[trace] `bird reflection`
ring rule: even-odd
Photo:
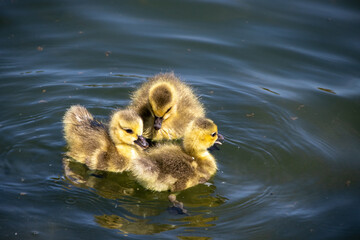
[[[187,208],[188,212],[184,214],[168,211],[172,206],[168,201],[169,192],[154,192],[146,190],[139,185],[131,174],[127,173],[115,173],[91,170],[81,163],[76,162],[64,157],[63,162],[65,179],[76,187],[95,190],[97,194],[107,199],[116,200],[116,206],[122,209],[121,215],[111,214],[95,215],[94,218],[96,223],[102,227],[110,229],[116,229],[123,234],[140,234],[142,235],[153,234],[176,229],[182,227],[190,227],[207,228],[215,225],[213,222],[219,218],[210,214],[204,214],[203,208],[216,207],[224,203],[227,199],[218,195],[212,196],[216,188],[214,185],[199,185],[183,191],[177,194],[177,198],[184,202]],[[196,208],[202,208],[201,213],[197,215]]]
[[[151,223],[149,219],[139,219],[132,217],[127,216],[128,219],[115,215],[102,215],[100,216],[95,216],[96,221],[100,226],[111,229],[116,229],[120,230],[124,234],[138,234],[145,235],[159,233],[165,231],[176,229],[179,226],[169,224],[165,224]]]

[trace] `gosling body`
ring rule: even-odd
[[[196,185],[207,181],[216,173],[217,167],[216,160],[207,149],[216,143],[220,143],[218,140],[224,139],[217,133],[217,127],[210,119],[202,118],[197,118],[190,123],[185,132],[183,144],[182,146],[171,143],[166,143],[160,144],[154,148],[150,149],[145,155],[134,160],[131,171],[141,185],[148,189],[156,191],[164,191],[169,190],[173,192],[183,190]]]
[[[146,82],[136,91],[132,94],[130,108],[134,109],[141,117],[144,123],[144,137],[145,137],[154,141],[164,140],[179,139],[183,137],[187,125],[195,118],[205,116],[205,111],[199,100],[195,95],[192,89],[178,78],[172,73],[161,73],[151,78]]]
[[[96,120],[92,116],[84,106],[76,105],[69,108],[65,114],[63,119],[64,131],[64,136],[68,144],[68,150],[67,155],[76,161],[87,165],[90,169],[97,170],[101,170],[115,172],[121,172],[129,169],[131,164],[131,160],[137,158],[141,149],[148,146],[142,135],[143,126],[141,118],[132,110],[120,110],[113,113],[108,127]]]

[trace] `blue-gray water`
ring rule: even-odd
[[[0,7],[0,224],[0,239],[276,239],[360,239],[360,5],[357,1],[315,0],[294,1],[280,0],[253,0],[141,1],[0,0]],[[70,179],[65,176],[62,160],[67,147],[62,135],[61,117],[71,104],[83,104],[98,118],[105,121],[113,109],[128,105],[130,92],[137,88],[145,79],[162,71],[173,71],[196,90],[207,109],[207,115],[216,122],[227,141],[215,155],[218,161],[219,171],[207,185],[200,185],[181,192],[178,196],[189,212],[188,216],[168,213],[167,193],[154,193],[141,188],[129,174],[113,174],[89,171],[80,164],[70,164],[78,179]]]

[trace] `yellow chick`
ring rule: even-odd
[[[69,151],[67,153],[68,156],[79,162],[87,165],[90,169],[97,170],[101,170],[115,172],[121,172],[129,169],[131,164],[131,160],[137,158],[142,148],[147,148],[148,144],[142,135],[143,125],[141,118],[132,110],[119,110],[113,113],[108,128],[100,122],[94,119],[92,115],[83,106],[77,105],[73,105],[67,111],[63,119],[64,131],[64,136],[68,144]]]
[[[216,172],[217,168],[216,160],[210,153],[208,149],[216,143],[221,144],[220,140],[224,139],[218,132],[217,126],[212,120],[205,118],[197,118],[190,123],[186,130],[184,135],[183,146],[178,145],[171,143],[166,143],[160,144],[156,147],[152,148],[142,156],[134,160],[130,170],[141,185],[148,189],[156,191],[179,191],[207,181]]]
[[[172,73],[161,73],[151,78],[146,82],[136,91],[132,94],[130,108],[134,109],[141,117],[144,123],[144,137],[145,137],[154,141],[177,139],[182,138],[187,125],[195,118],[205,116],[205,111],[202,105],[197,98],[190,87],[183,82]]]

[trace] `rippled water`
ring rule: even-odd
[[[292,1],[279,0],[231,1],[204,0],[190,1],[47,1],[1,0],[0,5],[0,75],[1,79],[0,138],[0,235],[2,239],[140,239],[358,239],[360,235],[360,78],[360,5],[355,1],[318,0]],[[186,205],[189,215],[178,215],[168,211],[167,193],[151,193],[138,185],[130,174],[118,174],[90,171],[82,165],[62,161],[66,146],[62,133],[61,117],[71,104],[83,104],[98,118],[106,121],[112,110],[129,104],[129,94],[147,78],[161,71],[173,71],[196,89],[207,109],[207,115],[216,122],[227,141],[215,155],[218,161],[219,171],[209,184],[197,186],[181,192],[177,197]]]

